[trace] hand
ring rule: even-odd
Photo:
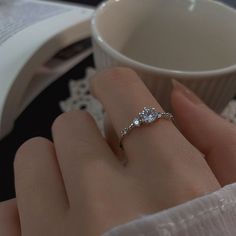
[[[22,236],[35,235],[84,235],[88,236],[99,235],[113,227],[127,222],[142,215],[153,213],[176,205],[211,192],[220,188],[219,180],[222,185],[235,181],[236,157],[233,149],[236,141],[235,128],[209,110],[202,102],[180,85],[176,84],[172,94],[172,103],[176,113],[175,117],[182,132],[192,143],[191,145],[170,121],[162,120],[148,126],[135,129],[124,141],[124,150],[129,162],[126,167],[122,166],[116,157],[121,154],[114,142],[122,129],[127,126],[130,122],[144,106],[152,106],[161,112],[161,107],[149,92],[135,73],[128,69],[117,68],[103,73],[97,76],[93,83],[93,91],[95,95],[103,104],[107,112],[110,123],[110,147],[101,135],[92,118],[86,113],[79,111],[64,114],[57,118],[52,127],[54,143],[42,138],[34,138],[25,143],[17,153],[15,163],[15,179],[17,202],[19,213],[19,221],[16,214],[9,220],[8,225],[18,220]],[[222,161],[216,150],[224,150],[224,170],[220,168]],[[192,144],[196,145],[202,152],[198,151]],[[206,155],[207,164],[202,153]],[[5,226],[0,224],[1,230]],[[222,136],[225,139],[220,142]]]

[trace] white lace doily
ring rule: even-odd
[[[223,116],[224,117],[231,122],[236,124],[236,100],[232,100],[224,110],[222,114]]]
[[[90,94],[89,87],[89,83],[90,79],[96,72],[93,68],[89,67],[86,71],[86,75],[84,78],[77,80],[71,80],[70,79],[69,86],[70,97],[64,101],[61,101],[59,105],[62,111],[65,112],[76,110],[80,109],[88,111],[94,118],[98,126],[102,131],[103,129],[103,125],[104,113],[102,105]]]
[[[83,78],[77,78],[80,80],[70,80],[69,85],[70,97],[64,101],[59,102],[60,107],[63,112],[68,112],[68,111],[81,109],[87,111],[93,116],[97,123],[99,128],[103,131],[103,127],[104,111],[101,104],[90,94],[89,87],[89,83],[90,79],[96,72],[94,68],[89,67],[86,71],[86,76]],[[229,120],[231,122],[236,123],[236,100],[232,100],[225,109],[222,114],[222,116]]]

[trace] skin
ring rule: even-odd
[[[16,201],[0,203],[0,235],[23,236],[41,236],[84,235],[91,236],[100,235],[113,227],[144,215],[157,212],[177,205],[217,190],[222,186],[235,181],[236,157],[235,144],[236,140],[235,127],[216,115],[197,97],[183,86],[175,82],[172,94],[172,103],[175,113],[175,118],[180,131],[170,121],[162,120],[148,126],[136,129],[124,139],[124,152],[118,148],[118,137],[122,129],[146,106],[154,107],[161,112],[163,110],[134,72],[124,68],[118,68],[100,73],[92,82],[92,92],[103,104],[107,113],[106,132],[106,139],[103,138],[94,121],[89,114],[81,111],[76,111],[63,114],[56,119],[52,127],[53,143],[43,138],[35,138],[28,141],[18,150],[14,164],[15,172]],[[128,163],[125,167],[121,164],[120,158],[128,157]]]

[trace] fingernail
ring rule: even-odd
[[[203,104],[203,101],[193,92],[181,83],[178,81],[174,79],[172,79],[172,81],[173,89],[181,93],[189,100],[193,103],[196,104]]]

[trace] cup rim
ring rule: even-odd
[[[92,17],[91,21],[91,25],[93,38],[99,45],[108,55],[112,55],[112,57],[119,61],[123,61],[126,65],[138,70],[145,70],[151,73],[155,73],[165,77],[169,77],[187,79],[192,79],[196,78],[201,79],[216,77],[222,76],[223,75],[232,73],[236,71],[236,62],[232,65],[226,67],[208,70],[196,71],[187,71],[183,70],[167,69],[146,64],[132,59],[113,48],[105,41],[100,33],[97,28],[96,25],[98,14],[105,8],[109,5],[120,1],[114,0],[107,0],[99,5],[95,11]],[[205,0],[212,3],[210,4],[215,4],[219,5],[227,10],[232,11],[236,14],[236,9],[235,9],[224,3],[218,1],[210,0]]]

